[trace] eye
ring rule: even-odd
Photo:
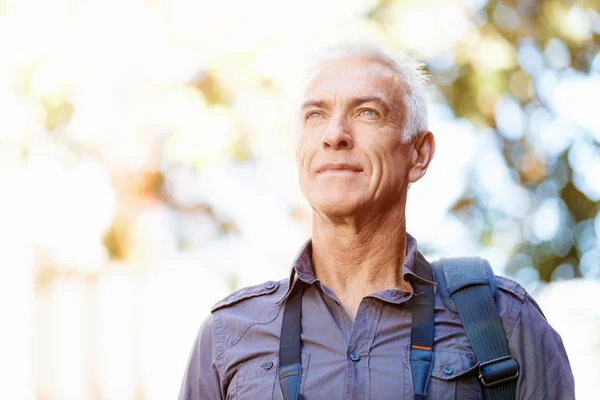
[[[359,115],[365,117],[377,117],[378,115],[378,114],[375,110],[371,109],[362,109],[360,110],[359,111]]]
[[[311,119],[315,119],[321,117],[321,113],[317,112],[311,112],[307,114],[306,117],[307,120]]]

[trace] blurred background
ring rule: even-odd
[[[335,39],[366,36],[377,38],[394,50],[404,49],[424,61],[431,76],[431,128],[437,139],[437,154],[427,176],[409,190],[408,229],[428,257],[478,255],[488,258],[497,272],[514,278],[530,290],[563,338],[575,373],[578,399],[593,399],[600,389],[600,201],[600,0],[349,0],[257,1],[147,0],[0,0],[0,282],[0,353],[1,399],[147,400],[175,399],[194,338],[211,305],[234,289],[287,276],[294,254],[310,233],[310,211],[297,186],[292,118],[306,52]]]

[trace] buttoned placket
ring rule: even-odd
[[[384,306],[388,305],[393,306],[404,305],[412,298],[412,293],[402,292],[395,290],[381,292],[365,298],[360,303],[354,322],[350,318],[344,307],[332,291],[317,280],[312,280],[318,286],[323,297],[337,322],[338,326],[343,327],[347,344],[346,355],[346,374],[344,399],[350,400],[369,399],[371,391],[370,382],[370,352],[373,345]]]
[[[348,343],[347,352],[347,367],[345,391],[345,399],[369,399],[370,388],[369,353],[374,340],[383,306],[382,302],[372,297],[367,297],[362,300],[359,306],[354,322]]]

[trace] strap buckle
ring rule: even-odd
[[[480,363],[478,368],[479,374],[478,378],[485,387],[493,387],[506,382],[512,381],[518,379],[519,375],[519,366],[517,362],[509,355],[495,359]],[[506,377],[499,377],[500,379],[490,381],[486,381],[484,378],[483,369],[488,366],[505,362],[506,361],[513,361],[504,367],[505,371],[497,371]],[[505,376],[507,372],[512,375]]]

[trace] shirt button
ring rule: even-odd
[[[443,372],[448,375],[452,375],[454,371],[452,367],[448,366],[447,366],[443,368]]]
[[[269,290],[274,288],[275,287],[275,283],[273,282],[268,282],[265,287],[267,288],[265,289],[269,289]]]
[[[351,356],[349,356],[352,361],[357,362],[360,360],[360,355],[355,352],[354,352],[349,355]]]
[[[267,363],[263,365],[263,367],[265,370],[269,370],[273,367],[274,363],[271,361],[267,362]]]

